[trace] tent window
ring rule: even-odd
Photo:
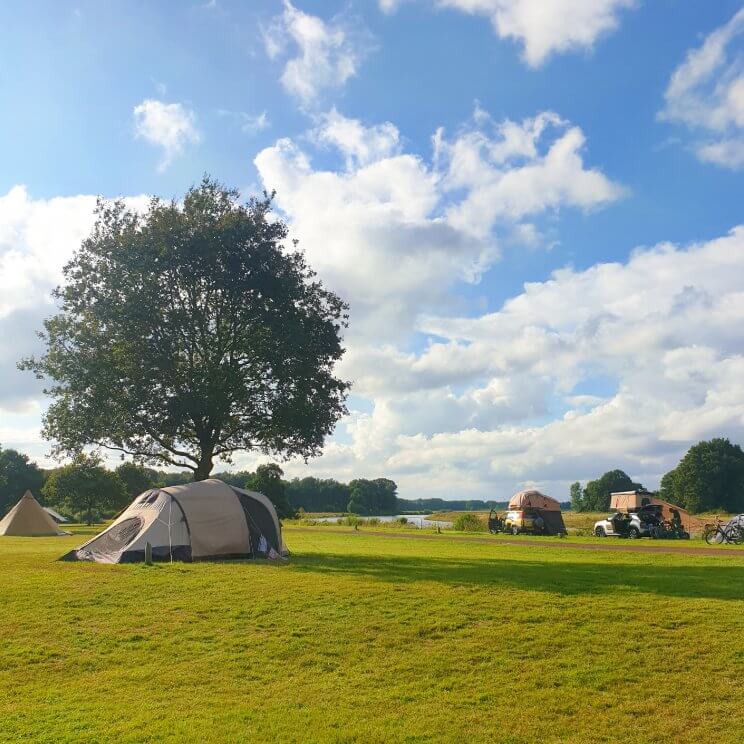
[[[139,517],[132,517],[121,522],[111,527],[108,531],[104,533],[94,542],[88,546],[88,550],[97,553],[113,553],[121,550],[131,543],[140,531],[144,521]]]

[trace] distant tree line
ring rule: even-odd
[[[151,488],[183,484],[193,481],[193,473],[163,471],[124,461],[114,470],[107,469],[96,455],[77,454],[69,463],[55,469],[42,469],[21,451],[0,448],[0,518],[12,507],[26,490],[30,490],[44,503],[75,519],[91,522],[110,517],[125,507],[139,494]],[[398,499],[396,482],[386,478],[358,479],[345,483],[332,479],[307,478],[285,480],[282,469],[277,464],[265,464],[253,471],[219,472],[213,476],[237,487],[261,492],[272,500],[281,518],[292,517],[301,509],[307,512],[349,512],[362,515],[384,515],[405,512],[422,512],[442,510],[477,511],[506,507],[506,501],[422,499]],[[709,511],[744,512],[744,450],[727,439],[718,438],[692,446],[677,466],[662,477],[659,497],[694,512]],[[577,511],[605,511],[609,509],[611,492],[642,489],[643,485],[621,470],[612,470],[583,486],[577,481],[570,486],[570,508]]]
[[[97,455],[77,454],[69,463],[57,468],[46,470],[40,468],[25,455],[15,450],[0,448],[0,517],[6,513],[28,488],[45,505],[51,506],[71,518],[89,523],[109,518],[124,508],[138,495],[149,489],[190,483],[195,479],[191,472],[170,472],[147,467],[129,461],[123,462],[113,470],[107,469]],[[396,483],[389,479],[356,479],[347,484],[331,479],[309,478],[285,480],[281,467],[276,464],[263,464],[254,471],[218,472],[212,476],[233,486],[263,493],[271,500],[281,518],[293,517],[300,508],[308,512],[330,511],[370,515],[396,514],[399,510]]]
[[[508,504],[508,500],[504,501],[485,500],[446,500],[439,498],[399,499],[398,500],[398,507],[400,512],[427,512],[446,511],[450,510],[457,511],[481,511],[493,509],[505,509]]]
[[[722,511],[732,513],[744,513],[744,452],[741,447],[724,438],[715,438],[708,441],[702,441],[691,447],[677,466],[662,477],[658,494],[659,498],[682,507],[693,513],[709,511]],[[623,470],[612,470],[582,487],[578,481],[570,485],[570,496],[572,508],[577,511],[606,511],[610,506],[610,496],[611,492],[638,490],[643,488],[642,484],[634,481]]]
[[[127,506],[136,496],[149,489],[188,483],[194,480],[192,472],[170,472],[146,467],[126,461],[113,470],[105,467],[98,456],[78,453],[69,463],[54,469],[42,469],[26,455],[15,450],[0,448],[0,518],[16,503],[26,490],[31,490],[43,505],[52,507],[73,519],[90,523],[109,518]],[[261,492],[272,500],[280,517],[292,517],[296,512],[287,499],[287,482],[282,478],[283,472],[277,464],[260,465],[255,471],[227,472],[218,473],[213,476],[235,486]]]

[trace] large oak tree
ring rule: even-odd
[[[99,201],[96,226],[64,270],[65,283],[55,291],[61,312],[44,322],[46,351],[41,357],[24,360],[20,365],[51,381],[47,393],[54,399],[44,419],[44,435],[55,441],[58,454],[78,453],[85,446],[104,447],[131,455],[139,462],[190,468],[196,480],[208,477],[217,457],[229,462],[236,451],[254,450],[280,457],[317,455],[345,408],[348,384],[333,375],[334,366],[344,353],[340,335],[347,322],[347,304],[322,285],[295,246],[286,247],[287,226],[270,215],[271,196],[239,204],[239,194],[206,177],[179,202],[153,199],[145,215],[128,210],[121,201]]]

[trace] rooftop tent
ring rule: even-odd
[[[530,509],[538,512],[543,519],[545,534],[553,535],[567,533],[561,512],[560,503],[556,500],[536,490],[525,490],[514,494],[508,504],[508,510],[521,510]]]
[[[0,522],[0,536],[59,536],[69,534],[59,529],[58,525],[33,496],[28,489],[20,500]]]
[[[525,490],[517,493],[509,500],[508,509],[515,509],[534,508],[557,512],[561,511],[559,502],[551,497],[547,496],[536,490]]]
[[[670,521],[677,517],[685,529],[689,532],[703,529],[704,521],[691,515],[688,511],[681,507],[655,497],[650,492],[643,490],[638,491],[618,492],[611,493],[610,508],[621,512],[637,511],[645,506],[659,506],[664,519]]]
[[[139,496],[108,528],[64,558],[109,563],[135,562],[144,560],[146,543],[151,543],[153,561],[177,560],[186,561],[235,558],[277,558],[286,552],[282,542],[280,525],[274,506],[265,495],[232,487],[216,479],[146,491]]]
[[[643,506],[651,504],[653,500],[651,493],[644,490],[633,490],[635,491],[617,492],[610,493],[610,508],[620,511],[627,511],[639,509]]]

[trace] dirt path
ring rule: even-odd
[[[598,551],[675,554],[706,556],[721,556],[729,558],[744,558],[744,551],[705,547],[696,548],[682,545],[650,544],[641,541],[621,542],[608,538],[606,543],[578,543],[560,539],[535,537],[530,539],[516,538],[505,540],[484,536],[449,535],[442,533],[447,538],[464,542],[488,543],[497,547],[513,545]],[[443,536],[431,534],[419,534],[412,532],[395,532],[345,529],[334,527],[326,531],[341,532],[348,535],[369,536],[398,539],[439,540]],[[311,527],[288,527],[287,532],[300,532],[317,533],[319,529]]]

